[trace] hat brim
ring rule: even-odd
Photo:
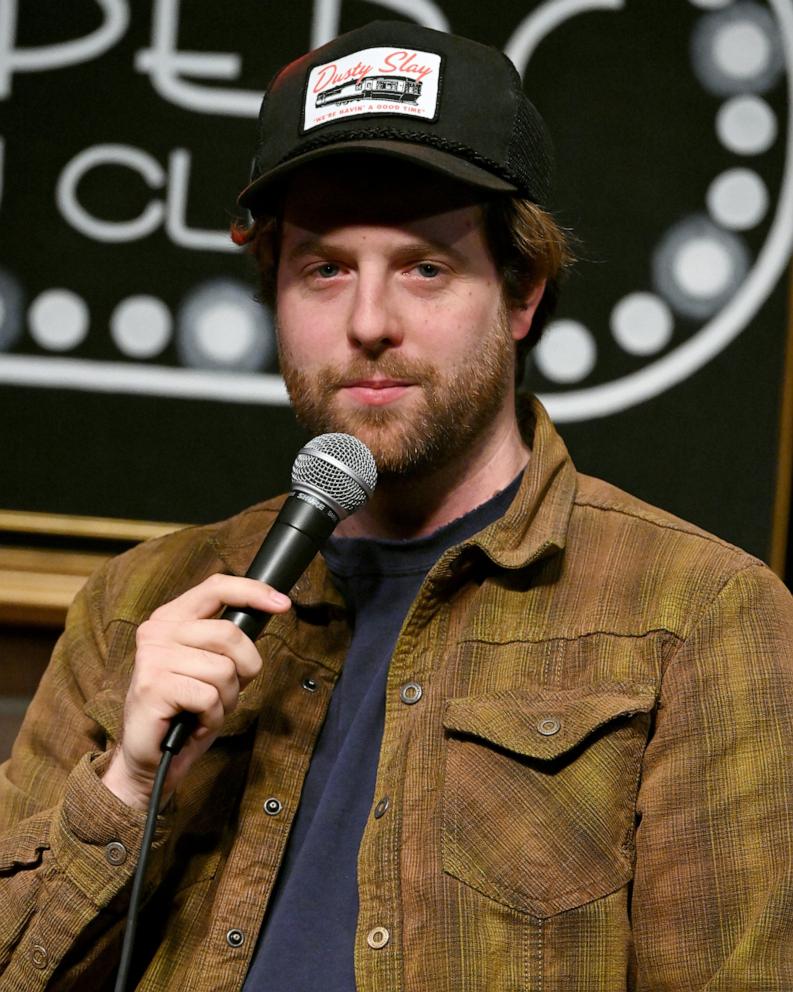
[[[341,142],[320,147],[291,158],[258,177],[240,193],[237,202],[253,214],[269,212],[278,196],[281,182],[300,166],[330,155],[351,154],[361,153],[386,156],[406,160],[476,188],[496,193],[518,193],[518,187],[486,170],[452,154],[430,146],[390,140],[361,139]]]

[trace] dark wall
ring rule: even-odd
[[[14,469],[0,473],[0,507],[159,520],[208,521],[281,489],[301,437],[286,406],[272,398],[279,391],[271,316],[253,303],[254,273],[223,237],[248,171],[258,96],[277,67],[320,40],[376,17],[421,17],[508,50],[555,137],[559,171],[554,203],[558,218],[578,234],[580,261],[528,379],[546,400],[581,469],[604,477],[769,558],[780,433],[779,417],[788,316],[786,261],[791,233],[788,36],[787,0],[699,3],[688,0],[630,0],[549,23],[562,6],[509,0],[495,6],[467,0],[400,7],[350,0],[336,8],[320,0],[282,5],[242,0],[233,5],[182,3],[172,46],[154,29],[155,16],[171,8],[159,0],[124,5],[128,20],[113,26],[93,2],[17,4],[17,27],[9,54],[0,55],[3,154],[0,208],[0,417],[4,463]],[[94,54],[76,61],[62,48],[37,72],[13,66],[14,53],[86,37],[107,32]],[[175,65],[181,51],[197,56],[188,75]]]

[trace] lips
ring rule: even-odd
[[[358,379],[342,383],[341,392],[362,404],[371,406],[384,405],[393,402],[406,394],[416,384],[410,380],[383,378],[376,378],[372,379]]]
[[[403,386],[408,386],[414,384],[409,380],[403,379],[381,378],[373,378],[371,379],[357,379],[343,383],[344,388],[386,389]]]

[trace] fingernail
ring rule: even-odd
[[[291,605],[290,599],[285,595],[277,591],[272,591],[271,598],[274,604],[281,606],[287,607]]]

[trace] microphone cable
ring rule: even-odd
[[[132,885],[125,929],[114,992],[126,992],[129,972],[133,952],[145,876],[156,828],[156,823],[164,784],[173,757],[181,748],[181,744],[174,750],[168,747],[167,740],[163,742],[163,754],[158,766],[149,803],[141,844],[140,854]]]
[[[278,591],[288,593],[340,520],[359,509],[372,494],[377,480],[375,461],[369,449],[355,437],[340,433],[330,433],[314,438],[299,451],[292,468],[292,490],[245,575],[268,584]],[[146,872],[164,785],[173,756],[179,753],[198,722],[195,714],[184,712],[174,718],[160,746],[163,753],[158,766],[148,807],[138,862],[134,876],[114,992],[126,992]],[[269,614],[254,609],[225,607],[220,617],[233,623],[254,641],[269,620]]]

